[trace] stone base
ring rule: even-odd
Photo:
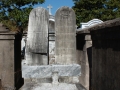
[[[81,74],[81,66],[77,64],[69,65],[47,65],[33,66],[25,65],[23,60],[22,65],[22,76],[24,77],[25,81],[24,86],[19,90],[87,90],[83,88],[80,84],[75,84],[78,83],[79,83],[79,77]]]
[[[53,76],[51,75],[55,72],[58,72],[58,76],[62,76],[63,77],[68,76],[72,77],[70,76],[80,76],[81,72],[81,68],[80,65],[76,64],[72,64],[74,65],[48,65],[34,66],[25,66],[25,64],[22,68],[22,73],[23,77],[27,79],[28,78],[48,78]]]
[[[71,84],[63,83],[55,84],[47,83],[43,83],[37,84],[39,83],[35,84],[37,83],[27,83],[19,90],[87,90],[79,84]]]

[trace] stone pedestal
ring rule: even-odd
[[[0,83],[1,88],[0,90],[17,90],[23,85],[24,81],[22,77],[21,64],[21,34],[17,34],[13,32],[9,32],[8,28],[7,30],[5,26],[4,28],[2,24],[0,27]]]
[[[30,80],[25,83],[25,85],[19,90],[29,90],[27,89],[34,90],[62,90],[60,89],[65,90],[87,90],[79,84],[79,77],[81,74],[81,69],[80,65],[76,64],[73,65],[48,65],[34,66],[30,66],[24,65],[22,68],[23,72],[23,76],[26,80]],[[73,80],[70,79],[73,78]]]

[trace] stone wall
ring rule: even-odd
[[[120,18],[112,20],[108,21],[107,21],[103,23],[90,28],[87,30],[90,30],[90,32],[93,44],[92,51],[92,77],[91,90],[120,90],[120,69],[119,71],[120,67]]]

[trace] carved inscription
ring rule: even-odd
[[[70,15],[70,11],[69,8],[63,8],[65,9],[61,10],[61,12],[60,12],[62,17],[68,17]]]

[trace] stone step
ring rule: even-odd
[[[64,83],[60,83],[57,85],[56,85],[49,83],[38,83],[40,84],[36,83],[38,84],[32,83],[28,83],[24,85],[20,90],[86,90],[82,85],[78,84],[70,84]]]

